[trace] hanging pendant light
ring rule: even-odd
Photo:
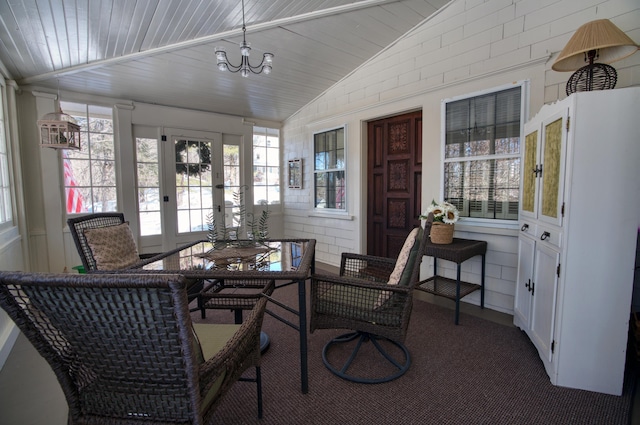
[[[242,14],[243,22],[242,26],[243,36],[243,40],[240,45],[241,59],[240,65],[234,65],[229,62],[227,57],[225,48],[216,46],[215,48],[215,52],[217,60],[217,66],[220,71],[229,71],[233,73],[239,72],[244,77],[248,77],[251,73],[258,74],[262,73],[269,74],[271,73],[274,55],[271,53],[264,53],[260,64],[256,66],[252,66],[249,61],[249,57],[251,49],[250,44],[246,40],[245,12],[244,9],[244,0],[242,0]]]

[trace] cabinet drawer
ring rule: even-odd
[[[562,232],[558,229],[553,227],[549,227],[540,225],[537,225],[535,237],[537,241],[541,241],[549,244],[559,248],[561,247]]]
[[[520,220],[519,224],[520,226],[520,234],[522,235],[526,235],[532,238],[536,238],[537,236],[537,225],[534,223],[530,221],[524,220]]]

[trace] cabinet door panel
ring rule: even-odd
[[[562,226],[562,206],[564,191],[564,172],[566,145],[566,121],[567,113],[565,112],[555,115],[544,121],[542,127],[542,175],[540,185],[539,215],[538,216],[541,221],[558,226]]]
[[[538,165],[538,156],[539,145],[538,141],[539,135],[538,129],[526,134],[524,141],[522,175],[522,184],[520,218],[527,217],[536,218],[537,199],[536,194],[538,181],[535,170]]]
[[[533,296],[530,337],[538,349],[541,356],[548,361],[552,361],[552,355],[551,346],[553,339],[555,320],[556,303],[558,276],[557,275],[557,269],[559,262],[559,252],[541,243],[536,243],[534,267],[534,279]]]
[[[520,236],[518,240],[519,253],[518,262],[518,272],[516,284],[516,290],[514,304],[514,324],[520,328],[528,332],[530,326],[529,319],[530,319],[532,298],[530,288],[533,275],[533,270],[535,247],[535,240],[525,236]]]

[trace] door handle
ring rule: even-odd
[[[526,231],[529,227],[529,225],[525,223],[521,228],[521,231]]]
[[[540,238],[540,239],[544,241],[545,240],[550,237],[550,233],[546,231],[544,231]]]

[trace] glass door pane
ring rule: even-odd
[[[163,143],[165,167],[163,174],[166,187],[162,192],[162,206],[164,222],[163,229],[163,245],[165,250],[174,248],[189,242],[207,238],[208,225],[212,216],[216,224],[222,222],[223,200],[221,191],[215,188],[223,186],[222,159],[222,135],[218,133],[172,129],[164,129],[168,132],[167,141]]]
[[[202,140],[179,138],[174,140],[175,156],[175,170],[177,217],[178,233],[198,232],[207,230],[207,218],[213,211],[213,197],[212,164],[211,158],[212,144],[211,140]]]

